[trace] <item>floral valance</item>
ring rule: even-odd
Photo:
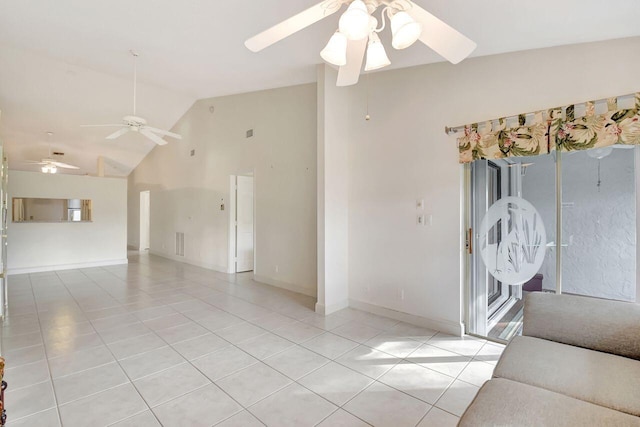
[[[458,138],[459,163],[467,163],[476,160],[539,155],[546,154],[556,149],[564,151],[583,150],[610,146],[615,144],[640,145],[640,93],[636,93],[634,107],[627,109],[617,109],[617,97],[607,100],[608,111],[603,114],[595,114],[595,102],[586,102],[584,116],[575,118],[575,106],[551,109],[547,111],[535,113],[531,124],[526,124],[526,115],[518,116],[517,123],[509,125],[507,118],[481,124],[473,124],[464,127],[464,135]]]

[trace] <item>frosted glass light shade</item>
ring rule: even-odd
[[[46,166],[42,166],[41,169],[42,173],[48,173],[48,167]]]
[[[370,71],[382,68],[391,64],[389,60],[383,45],[380,40],[376,33],[372,33],[368,44],[367,51],[367,56],[366,60],[365,71]]]
[[[50,173],[55,174],[57,171],[57,167],[52,165],[49,170],[50,170]]]
[[[410,46],[418,40],[422,32],[422,26],[418,23],[405,12],[402,11],[395,14],[391,19],[392,45],[395,49],[404,49]]]
[[[350,40],[362,40],[368,36],[370,29],[370,17],[367,6],[365,4],[362,0],[354,0],[340,18],[339,23],[339,31],[343,34]]]
[[[321,58],[330,64],[341,67],[347,64],[347,37],[338,31],[334,33],[325,47],[320,53]]]

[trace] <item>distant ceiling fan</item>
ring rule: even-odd
[[[339,67],[337,86],[345,86],[357,84],[366,50],[365,72],[391,65],[378,35],[387,26],[385,17],[389,19],[392,33],[392,44],[395,49],[406,49],[418,39],[453,64],[457,64],[471,54],[476,47],[476,43],[433,15],[409,0],[325,0],[256,35],[245,42],[245,46],[253,52],[257,52],[337,12],[345,4],[349,5],[339,20],[339,28],[332,36],[320,55],[326,62]],[[381,14],[382,24],[378,29],[378,20],[371,15],[380,7],[384,8]]]
[[[42,173],[49,173],[53,174],[57,173],[57,168],[70,169],[79,169],[79,167],[65,163],[54,160],[51,156],[51,148],[49,145],[49,155],[39,161],[31,160],[26,160],[25,163],[29,164],[40,165]],[[53,136],[53,132],[47,132],[49,139]]]
[[[612,153],[614,148],[617,149],[627,149],[627,150],[636,148],[632,145],[614,144],[614,145],[592,149],[587,150],[586,152],[588,156],[595,159],[600,160],[608,156]]]
[[[140,133],[158,145],[164,145],[168,143],[156,134],[172,137],[176,139],[182,139],[181,135],[164,130],[152,127],[147,125],[147,121],[143,118],[136,116],[137,76],[137,60],[138,54],[132,50],[130,52],[134,59],[134,75],[133,98],[133,115],[124,116],[121,124],[91,125],[81,125],[81,127],[122,127],[121,129],[109,135],[105,139],[111,140],[115,139],[131,131]]]

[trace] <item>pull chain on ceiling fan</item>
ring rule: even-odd
[[[597,160],[597,182],[596,186],[599,193],[602,183],[601,176],[601,161],[612,153],[614,149],[622,149],[633,150],[636,146],[632,145],[614,144],[614,145],[592,149],[587,150],[586,153],[588,156]]]
[[[438,18],[409,0],[325,0],[258,34],[245,42],[245,46],[253,52],[257,52],[337,12],[345,3],[349,6],[339,19],[338,28],[320,54],[325,61],[339,68],[337,86],[353,85],[358,82],[366,51],[365,71],[371,71],[391,65],[378,34],[386,28],[386,20],[389,19],[392,36],[392,46],[398,50],[407,48],[418,40],[425,44],[453,64],[457,64],[471,54],[477,44]],[[381,7],[382,25],[378,29],[378,21],[372,14]]]
[[[137,59],[139,54],[132,50],[130,52],[134,59],[133,97],[133,115],[124,116],[121,124],[91,125],[83,125],[80,127],[123,127],[105,138],[110,140],[115,139],[129,132],[138,132],[158,145],[164,145],[168,143],[158,135],[166,136],[177,139],[182,139],[181,135],[164,130],[152,127],[147,125],[147,121],[143,117],[136,116],[137,98]]]

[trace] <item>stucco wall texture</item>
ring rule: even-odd
[[[562,167],[563,211],[563,292],[619,300],[636,301],[636,208],[634,162],[633,150],[615,149],[610,155],[599,160],[591,157],[584,151],[563,155]],[[522,192],[524,197],[539,210],[546,228],[548,241],[555,241],[555,167],[552,155],[533,158],[533,165],[529,166],[523,179]],[[540,271],[543,276],[543,289],[555,290],[555,247],[547,248],[545,261]],[[598,186],[598,163],[600,163],[600,186]]]

